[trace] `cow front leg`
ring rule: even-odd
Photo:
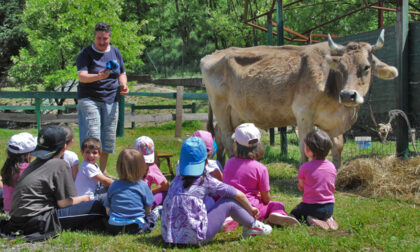
[[[299,146],[301,155],[301,161],[300,159],[301,164],[302,164],[308,161],[308,159],[306,156],[304,151],[305,147],[304,138],[305,140],[306,135],[314,129],[313,125],[309,125],[302,123],[298,123],[297,127],[298,127]],[[303,121],[304,123],[304,119],[300,121]]]
[[[332,138],[332,143],[333,143],[331,152],[333,161],[334,166],[335,164],[336,169],[340,168],[342,164],[341,158],[341,154],[343,149],[344,143],[344,139],[343,135],[339,135],[339,136]]]

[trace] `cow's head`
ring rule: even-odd
[[[374,51],[382,48],[384,41],[384,30],[382,30],[377,42],[374,46],[364,42],[350,42],[345,46],[334,43],[334,42],[329,35],[328,39],[331,55],[327,56],[327,61],[332,69],[335,73],[334,82],[334,89],[338,92],[335,92],[339,99],[340,103],[346,106],[358,106],[364,102],[364,97],[370,88],[372,73],[376,76],[383,79],[392,79],[398,76],[398,71],[395,67],[387,65],[373,55]]]

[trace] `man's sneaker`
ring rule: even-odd
[[[311,216],[307,216],[307,223],[311,226],[316,226],[321,228],[325,230],[327,230],[329,229],[329,225],[328,225],[327,221],[325,221],[315,218]]]
[[[263,235],[267,235],[271,233],[272,231],[272,227],[257,220],[255,220],[251,227],[243,227],[242,237],[255,236]]]
[[[236,221],[232,219],[233,218],[229,216],[229,217],[226,218],[223,224],[223,228],[224,232],[229,232],[234,231],[239,225],[237,221],[236,223]]]
[[[339,226],[338,227],[338,223],[332,218],[334,217],[330,217],[330,218],[326,220],[328,221],[326,221],[329,226],[332,230],[337,230]]]
[[[300,226],[300,222],[295,218],[292,216],[284,215],[277,213],[271,213],[268,218],[268,223],[276,225],[285,226]]]
[[[160,218],[163,206],[162,205],[158,205],[160,206],[157,206],[152,210],[150,214],[154,221],[157,222],[159,219]]]

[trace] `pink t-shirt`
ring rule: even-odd
[[[333,163],[327,160],[312,160],[312,161],[305,163],[300,167],[298,175],[298,179],[304,180],[304,192],[302,198],[302,202],[310,204],[320,204],[333,203],[335,202],[334,193],[335,189],[336,169]]]
[[[270,190],[268,169],[261,163],[255,160],[237,158],[233,157],[227,161],[223,173],[223,182],[233,186],[244,193],[247,197],[253,206],[259,203],[258,195],[259,191],[265,192]]]
[[[13,193],[15,191],[15,187],[4,185],[3,188],[3,207],[4,211],[10,212],[11,204]],[[28,167],[29,163],[22,163],[20,167],[20,169],[19,176],[16,182],[16,184],[18,180],[21,175],[26,168]]]
[[[144,180],[148,185],[150,189],[153,181],[156,185],[159,185],[166,180],[165,176],[163,175],[159,168],[156,164],[153,164],[149,166],[149,169],[145,179]]]

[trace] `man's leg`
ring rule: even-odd
[[[81,145],[84,139],[88,137],[94,137],[100,139],[100,131],[101,127],[99,108],[98,104],[94,101],[87,98],[78,100],[77,108],[78,112],[79,133],[80,145]]]
[[[103,220],[106,216],[106,212],[105,208],[100,201],[92,200],[93,201],[84,202],[64,208],[60,208],[56,210],[58,218],[60,222],[63,229],[82,229],[96,227],[103,225]]]
[[[110,104],[103,103],[101,107],[101,127],[100,138],[102,145],[102,154],[100,158],[100,167],[103,173],[106,171],[107,162],[109,153],[113,153],[115,149],[116,135],[118,120],[118,101]]]

